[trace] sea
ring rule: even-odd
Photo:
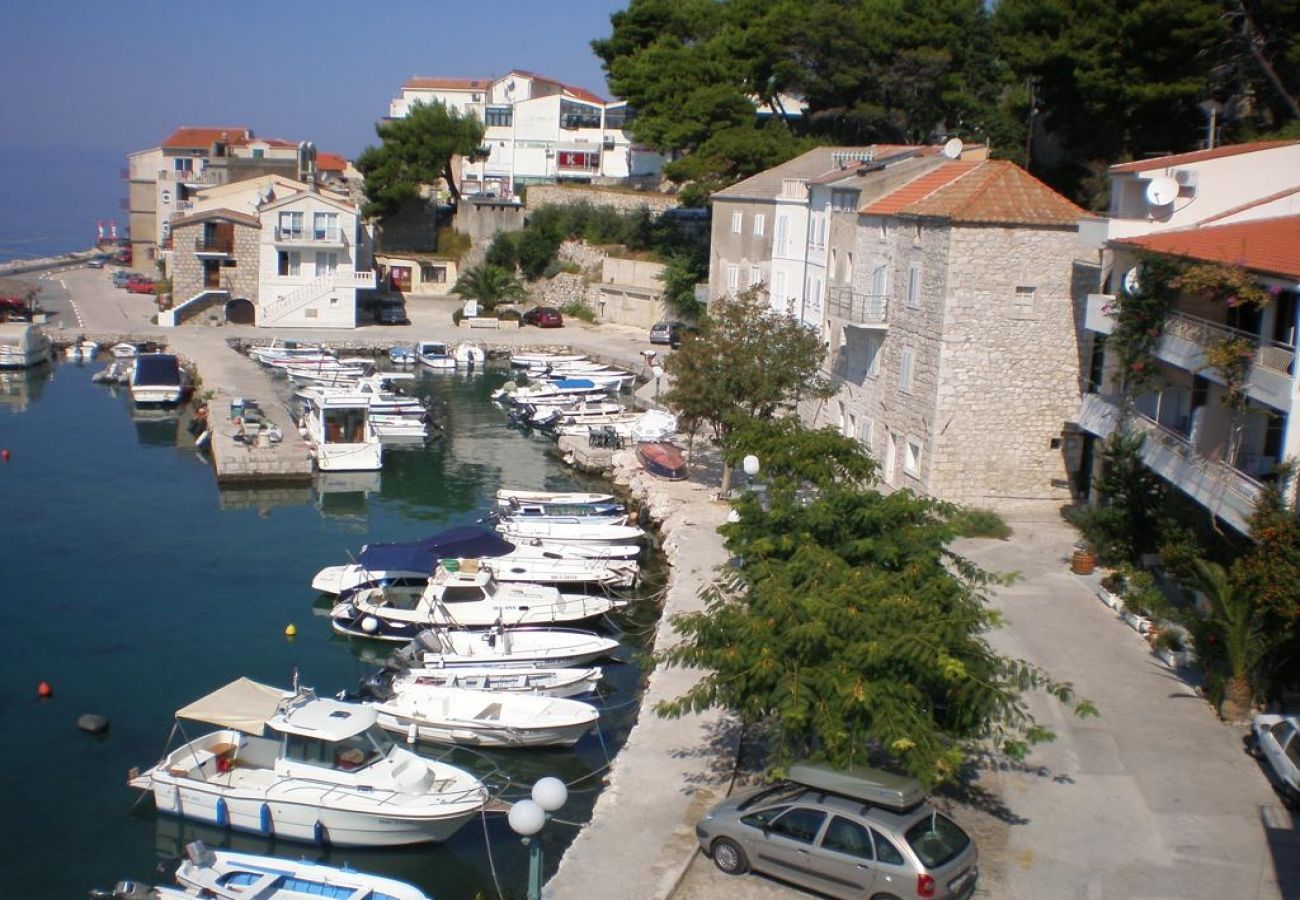
[[[334,636],[327,620],[329,599],[312,591],[308,581],[321,567],[343,562],[366,542],[412,539],[482,519],[500,485],[591,491],[603,483],[581,480],[546,453],[547,442],[511,431],[487,395],[507,377],[491,370],[472,377],[424,374],[415,388],[434,408],[441,435],[425,447],[388,452],[378,476],[332,478],[303,486],[221,489],[182,419],[138,415],[123,390],[92,383],[98,364],[57,363],[24,373],[0,373],[0,620],[6,635],[0,708],[0,790],[6,822],[0,854],[6,897],[77,898],[125,879],[168,884],[166,870],[195,838],[219,847],[348,865],[410,881],[440,900],[524,896],[527,852],[499,813],[474,820],[443,844],[384,850],[335,850],[229,832],[163,815],[126,785],[128,769],[149,767],[163,755],[174,724],[174,710],[241,676],[284,687],[296,676],[324,696],[352,688],[374,670],[393,645]],[[644,553],[647,578],[621,625],[620,659],[605,667],[600,728],[571,749],[489,752],[418,747],[490,778],[505,800],[524,798],[537,777],[556,775],[570,785],[570,800],[541,834],[548,876],[594,805],[607,766],[635,722],[644,681],[644,642],[652,630],[665,571],[652,548]],[[78,729],[79,715],[106,715],[109,729],[99,737]],[[184,734],[204,734],[204,725],[186,724]],[[37,696],[42,682],[53,691],[47,700]]]
[[[128,189],[121,172],[126,166],[125,151],[66,147],[0,146],[0,190],[5,214],[0,217],[0,263],[21,259],[41,258],[94,247],[98,236],[97,223],[103,223],[106,233],[111,222],[116,222],[119,235],[125,236],[129,215],[123,205]]]

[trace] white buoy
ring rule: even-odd
[[[369,634],[374,634],[379,629],[379,622],[374,616],[367,616],[362,619],[361,625],[362,630]]]

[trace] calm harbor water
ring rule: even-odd
[[[352,865],[411,881],[442,900],[469,897],[522,897],[527,857],[501,814],[467,825],[445,845],[381,851],[332,850],[235,834],[158,815],[125,784],[127,770],[159,759],[178,707],[240,676],[287,687],[295,670],[324,695],[352,687],[391,646],[336,638],[322,615],[329,606],[309,588],[310,576],[370,540],[403,540],[478,520],[499,485],[592,489],[544,454],[546,443],[511,432],[486,396],[505,375],[423,377],[419,389],[433,398],[446,435],[428,448],[389,453],[378,479],[343,479],[307,487],[221,490],[176,420],[134,419],[128,397],[89,381],[102,362],[82,367],[64,363],[33,373],[0,375],[0,445],[11,457],[0,465],[0,501],[6,535],[0,543],[0,593],[7,640],[0,698],[0,782],[8,824],[0,849],[6,896],[75,898],[124,878],[150,880],[158,864],[178,855],[194,837],[236,849]],[[506,799],[522,797],[536,778],[553,773],[573,785],[561,820],[586,821],[600,785],[600,771],[633,725],[641,676],[637,642],[654,616],[653,603],[642,601],[627,618],[622,664],[607,664],[600,735],[589,734],[573,750],[452,754],[454,762],[509,782]],[[577,829],[553,822],[543,836],[549,872]],[[81,733],[74,721],[88,711],[108,716],[112,726],[104,738]],[[37,684],[44,679],[55,691],[50,700],[37,700]],[[647,597],[663,575],[651,569]],[[293,622],[297,638],[283,635]]]

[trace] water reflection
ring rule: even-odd
[[[24,412],[30,403],[39,400],[44,390],[45,383],[54,376],[49,363],[43,363],[36,367],[19,370],[0,370],[0,405],[10,407],[13,412]]]

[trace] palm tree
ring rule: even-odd
[[[1251,678],[1264,651],[1264,638],[1258,627],[1255,605],[1251,594],[1233,579],[1220,564],[1196,558],[1193,562],[1193,584],[1205,597],[1210,609],[1207,619],[1221,634],[1223,651],[1229,668],[1220,713],[1225,720],[1238,721],[1248,717],[1254,694]]]
[[[491,312],[500,302],[525,299],[527,290],[514,274],[503,267],[489,264],[482,264],[464,271],[451,289],[451,293],[456,294],[467,300],[476,300],[484,312]]]

